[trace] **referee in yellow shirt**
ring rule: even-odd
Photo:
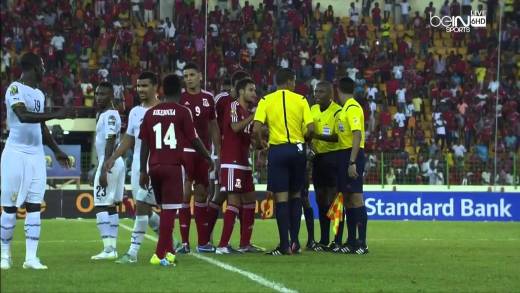
[[[277,72],[276,79],[278,90],[263,97],[258,104],[254,119],[253,133],[256,145],[260,148],[269,147],[268,156],[268,190],[274,193],[276,204],[275,210],[280,240],[279,246],[267,254],[274,255],[281,255],[301,252],[298,237],[302,212],[301,191],[305,181],[306,159],[306,150],[305,141],[314,133],[314,124],[306,98],[293,92],[295,85],[295,72],[289,69],[281,69]],[[268,143],[262,139],[262,125],[267,125],[269,132],[269,139]],[[289,244],[288,232],[291,238],[291,244]]]
[[[312,170],[312,178],[319,212],[320,232],[321,235],[319,243],[315,244],[309,248],[315,251],[329,250],[330,234],[330,220],[327,216],[327,212],[331,205],[337,192],[337,154],[340,149],[338,142],[338,136],[336,132],[336,118],[341,111],[342,107],[333,101],[333,93],[332,84],[326,81],[320,81],[315,88],[315,100],[316,104],[311,107],[311,113],[313,117],[315,126],[315,130],[312,141],[312,149],[315,154],[313,159]],[[340,236],[343,229],[340,229]]]
[[[355,84],[350,78],[346,77],[339,80],[338,90],[339,96],[338,98],[343,107],[338,117],[338,135],[340,147],[346,149],[338,152],[338,191],[342,192],[345,196],[345,202],[348,234],[347,241],[341,248],[341,252],[345,253],[362,254],[368,253],[368,248],[366,242],[367,218],[367,211],[364,204],[363,193],[363,176],[365,161],[364,149],[365,139],[364,116],[363,109],[353,96]]]

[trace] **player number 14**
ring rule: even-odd
[[[162,129],[162,123],[158,123],[154,125],[153,129],[155,133],[156,142],[155,145],[156,145],[156,149],[162,149],[163,144],[169,146],[170,149],[175,149],[177,145],[177,141],[175,135],[175,128],[173,123],[170,123],[170,124],[165,134],[164,138],[163,140]]]

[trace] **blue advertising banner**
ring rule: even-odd
[[[520,193],[464,192],[392,192],[388,191],[374,192],[365,192],[365,199],[369,220],[422,220],[429,221],[433,220],[450,221],[520,221]],[[95,218],[94,200],[93,190],[46,190],[45,201],[42,207],[42,218],[48,218],[64,217],[69,218]],[[272,199],[267,199],[266,191],[257,191],[256,218],[270,219],[274,218],[274,203]],[[122,204],[119,208],[122,217],[134,217],[135,203],[131,197],[131,192],[127,190]],[[315,192],[309,191],[310,201],[313,207],[316,221],[318,218],[315,197]],[[222,208],[222,215],[226,208],[226,203]],[[191,205],[193,210],[194,201]]]
[[[380,192],[368,192],[364,193],[366,206],[368,214],[370,220],[433,220],[456,221],[520,221],[520,193],[471,192],[395,192],[384,191]],[[310,200],[317,218],[317,209],[315,199],[315,192],[309,192]]]
[[[81,145],[59,145],[60,149],[67,154],[69,158],[72,163],[72,168],[68,169],[63,168],[56,159],[51,149],[46,146],[44,146],[47,174],[47,178],[69,178],[80,177],[81,173]]]

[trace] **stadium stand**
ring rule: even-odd
[[[204,38],[205,19],[200,7],[195,7],[192,1],[175,1],[174,19],[158,19],[156,2],[145,0],[142,6],[134,6],[130,0],[110,1],[10,1],[2,0],[0,13],[2,44],[1,57],[1,90],[3,95],[8,84],[20,74],[19,58],[24,51],[32,50],[43,56],[47,69],[43,83],[49,108],[72,105],[78,108],[82,117],[93,117],[93,90],[100,81],[107,80],[116,85],[116,95],[121,105],[122,115],[138,102],[134,84],[140,71],[145,69],[160,73],[180,72],[187,61],[195,61],[204,68],[204,48],[208,46],[207,71],[207,88],[215,92],[226,77],[239,68],[248,69],[261,94],[274,89],[274,73],[278,67],[292,67],[297,73],[298,83],[296,91],[312,99],[311,90],[318,80],[323,79],[334,82],[337,77],[347,75],[355,79],[357,98],[364,107],[367,124],[367,152],[366,183],[371,184],[494,184],[512,185],[518,183],[520,126],[520,57],[520,28],[511,16],[503,21],[500,80],[496,76],[498,53],[497,22],[489,15],[488,27],[471,29],[470,33],[450,33],[431,27],[427,17],[430,7],[411,7],[407,23],[398,18],[385,19],[382,0],[378,7],[363,8],[361,15],[335,15],[333,6],[325,8],[310,1],[282,1],[280,7],[275,7],[272,0],[254,7],[245,2],[233,1],[228,9],[211,8],[209,14],[207,45]],[[436,7],[441,15],[460,15],[460,5]],[[258,182],[265,182],[265,165],[255,163]],[[1,103],[3,142],[6,136],[5,105]],[[498,116],[498,147],[494,150],[495,112]],[[85,155],[82,162],[85,175],[91,165],[89,156]],[[494,157],[497,157],[497,176],[493,179]]]

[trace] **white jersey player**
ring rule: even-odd
[[[2,270],[9,269],[12,265],[10,245],[12,240],[16,223],[16,216],[17,208],[24,204],[27,212],[25,220],[26,254],[23,268],[30,269],[47,269],[36,256],[40,234],[40,210],[46,187],[46,171],[43,144],[48,145],[54,153],[56,158],[61,165],[66,167],[70,166],[70,161],[67,155],[60,150],[44,122],[53,119],[73,118],[74,114],[72,109],[64,108],[56,112],[44,113],[45,98],[43,92],[37,88],[44,72],[44,65],[42,59],[34,53],[25,53],[21,59],[22,74],[20,80],[10,84],[5,94],[5,100],[7,111],[7,125],[10,132],[4,149],[1,156],[1,205],[3,209],[0,221],[1,259],[0,266]]]
[[[111,170],[115,161],[126,153],[129,149],[133,147],[133,157],[131,171],[131,181],[133,197],[136,202],[136,217],[132,234],[130,247],[127,253],[115,262],[119,263],[135,263],[137,260],[137,256],[148,225],[155,231],[158,232],[159,224],[159,217],[156,213],[152,211],[152,206],[156,205],[155,197],[151,188],[147,190],[142,189],[139,185],[140,167],[140,159],[141,141],[139,137],[140,126],[146,112],[150,108],[160,103],[157,97],[157,78],[155,74],[151,72],[142,72],[137,81],[137,91],[141,101],[141,105],[136,106],[130,111],[127,131],[122,140],[120,145],[114,153],[106,162],[105,169]]]
[[[122,157],[116,160],[113,167],[108,171],[104,168],[105,158],[109,158],[113,153],[119,142],[121,127],[121,120],[118,111],[113,108],[114,91],[112,84],[108,82],[103,82],[98,85],[95,93],[96,103],[99,109],[99,115],[96,127],[96,135],[95,144],[98,161],[98,165],[94,180],[94,204],[97,210],[96,221],[103,243],[104,248],[102,252],[90,258],[94,260],[109,259],[117,259],[116,243],[118,231],[119,217],[116,207],[122,200],[124,190],[125,174],[125,167]]]

